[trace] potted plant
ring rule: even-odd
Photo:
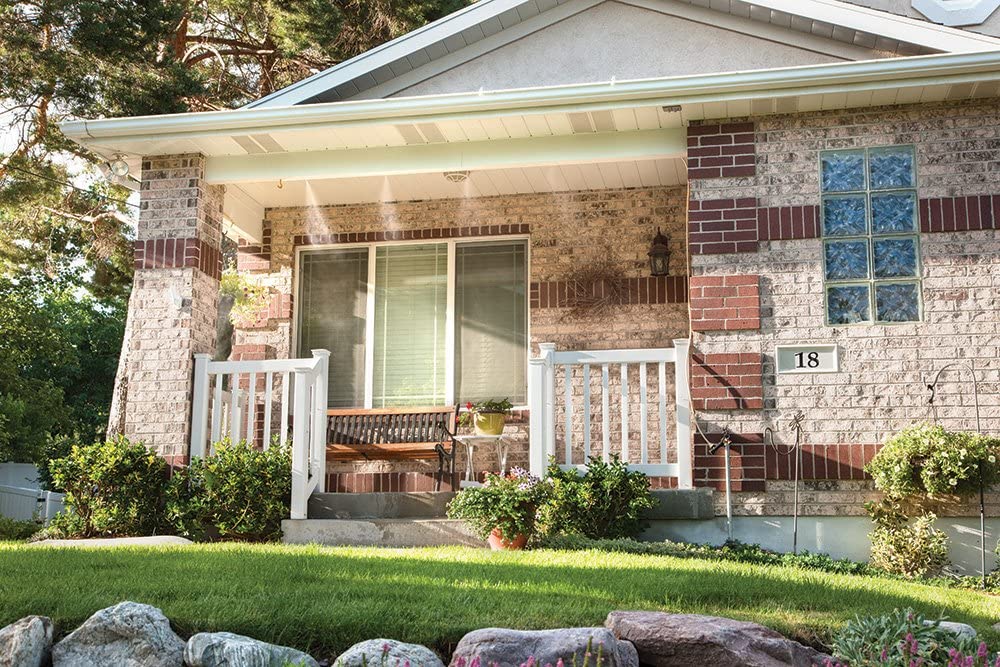
[[[547,496],[548,486],[525,470],[514,467],[508,475],[487,474],[484,485],[463,489],[449,504],[448,517],[464,520],[478,537],[487,541],[493,550],[522,550],[535,529],[537,511]]]
[[[472,426],[476,435],[502,435],[506,421],[506,417],[510,414],[513,406],[508,397],[501,400],[491,399],[475,403],[470,402],[466,403],[466,411],[460,415],[460,426]]]

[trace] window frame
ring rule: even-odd
[[[878,325],[883,326],[909,325],[922,322],[924,318],[922,278],[921,236],[919,214],[919,179],[916,148],[915,144],[892,144],[866,147],[819,150],[817,156],[817,168],[820,188],[819,217],[821,274],[823,294],[824,325],[832,327],[845,327]],[[908,188],[872,189],[869,168],[871,153],[894,148],[909,148],[913,155],[913,186]],[[873,195],[912,193],[914,198],[914,224],[911,230],[898,232],[874,233],[871,202]],[[868,277],[864,279],[831,280],[827,276],[827,244],[831,241],[864,241],[867,245],[867,261]],[[860,152],[864,154],[864,190],[823,191],[823,157],[830,154]],[[915,247],[915,277],[879,278],[875,276],[875,241],[887,239],[912,239]],[[827,235],[825,221],[825,202],[827,198],[835,198],[843,196],[863,196],[865,208],[866,234]],[[878,319],[876,290],[878,286],[896,284],[915,285],[917,294],[917,319],[902,321],[883,321]],[[869,319],[846,323],[835,323],[830,321],[829,300],[829,287],[863,286],[868,288]]]
[[[456,277],[456,249],[459,244],[496,243],[520,241],[525,245],[525,321],[526,328],[525,379],[528,372],[531,342],[531,319],[530,296],[531,274],[531,249],[530,236],[526,234],[511,234],[474,237],[462,237],[446,239],[435,238],[307,245],[296,246],[294,250],[293,267],[293,315],[291,319],[291,345],[290,357],[298,352],[300,344],[299,314],[296,309],[301,301],[301,257],[305,253],[363,248],[368,248],[368,274],[366,283],[364,397],[364,405],[358,409],[372,409],[374,401],[374,361],[376,252],[379,247],[414,245],[447,245],[447,281],[445,339],[445,405],[456,405],[458,399],[455,395],[456,381],[456,340],[455,299]],[[527,405],[517,405],[514,409],[526,409]]]

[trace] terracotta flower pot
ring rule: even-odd
[[[488,544],[492,550],[523,550],[527,542],[528,536],[524,534],[517,535],[514,540],[510,541],[504,539],[500,528],[495,528],[491,533],[488,539]]]
[[[505,423],[506,415],[502,413],[474,413],[474,427],[476,435],[502,435]]]

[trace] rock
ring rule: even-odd
[[[404,643],[388,639],[372,639],[354,645],[336,659],[332,664],[337,667],[403,667],[409,661],[410,667],[444,667],[443,662],[434,652],[424,646]]]
[[[968,638],[973,639],[977,638],[977,631],[971,626],[965,623],[949,621],[939,621],[938,627],[951,633],[962,639]],[[926,619],[923,624],[927,625],[931,625],[935,622]]]
[[[184,650],[184,663],[189,667],[228,667],[232,666],[251,667],[318,667],[318,662],[308,655],[295,649],[266,643],[247,637],[226,632],[200,633],[190,638]]]
[[[98,611],[73,632],[53,647],[53,667],[103,667],[107,665],[115,665],[119,667],[182,667],[185,642],[171,630],[169,621],[159,609],[148,605],[132,602],[123,602],[114,606]]]
[[[470,632],[461,639],[456,648],[451,661],[451,667],[468,667],[476,657],[480,659],[479,664],[518,667],[533,657],[537,665],[556,664],[560,657],[566,665],[595,665],[600,650],[603,667],[638,667],[639,661],[635,648],[631,643],[617,639],[608,629],[597,627],[530,631],[490,628]],[[588,647],[592,654],[589,663],[585,663]]]
[[[615,611],[610,613],[605,624],[617,637],[632,641],[643,664],[677,667],[683,666],[742,667],[776,667],[790,665],[801,667],[823,665],[828,656],[787,638],[769,628],[753,623],[708,616],[646,612]]]
[[[0,667],[41,667],[49,663],[52,648],[53,632],[52,624],[50,618],[39,616],[28,616],[0,629]]]

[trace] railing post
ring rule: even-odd
[[[313,357],[319,359],[315,393],[312,437],[314,446],[312,451],[313,459],[313,469],[317,478],[316,491],[320,493],[325,492],[326,474],[327,415],[329,366],[330,351],[324,349],[312,350]]]
[[[692,416],[690,400],[689,367],[690,339],[675,339],[673,343],[676,351],[675,368],[676,437],[677,445],[678,469],[678,487],[682,489],[689,489],[693,487],[692,438]]]
[[[189,460],[196,457],[203,458],[205,454],[207,436],[207,427],[209,396],[209,380],[208,365],[211,360],[211,354],[194,354],[194,373],[191,418],[191,436],[189,450]]]
[[[307,381],[308,371],[298,370],[293,373],[295,379],[294,394],[292,449],[292,468],[291,473],[292,481],[290,519],[307,519],[308,501],[308,473],[310,444],[308,440],[309,423],[310,417],[308,409],[309,403],[309,395]]]

